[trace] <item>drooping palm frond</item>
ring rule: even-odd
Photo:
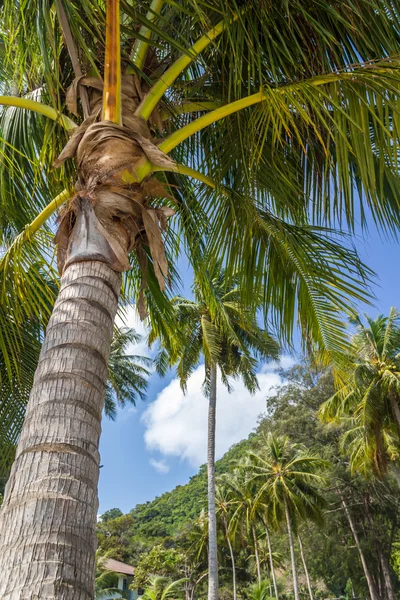
[[[366,298],[365,286],[371,275],[346,242],[318,225],[353,227],[358,218],[365,226],[367,213],[383,231],[397,231],[400,211],[398,164],[399,146],[399,5],[397,0],[347,0],[337,5],[306,0],[271,2],[226,0],[159,2],[121,1],[121,56],[123,72],[135,74],[139,105],[135,114],[149,119],[154,106],[158,117],[151,120],[152,137],[157,137],[158,148],[170,153],[180,166],[171,174],[144,158],[129,171],[132,178],[151,175],[172,185],[166,204],[176,210],[176,220],[164,240],[173,257],[185,248],[198,279],[205,278],[205,265],[218,258],[229,281],[237,278],[241,293],[239,304],[262,308],[266,322],[275,324],[283,341],[290,344],[298,321],[305,347],[316,347],[336,359],[346,347],[342,313],[352,313],[352,301]],[[88,83],[76,79],[80,72],[99,80],[105,72],[105,3],[69,0],[21,3],[5,0],[0,7],[0,71],[4,76],[1,92],[46,102],[53,112],[49,119],[21,108],[3,108],[0,117],[0,181],[5,192],[0,202],[0,242],[7,248],[17,232],[22,236],[27,264],[22,268],[13,245],[12,260],[1,260],[0,281],[6,307],[20,306],[21,290],[31,291],[23,280],[36,264],[47,262],[46,273],[52,271],[51,252],[23,235],[24,227],[63,189],[73,189],[75,168],[70,159],[59,171],[51,165],[66,140],[65,131],[74,124],[65,116],[71,109],[78,125],[84,116],[84,105],[72,97]],[[175,315],[159,287],[150,256],[146,255],[147,277],[137,260],[131,273],[125,277],[125,301],[147,297],[149,314],[165,337]],[[230,355],[231,364],[248,374],[246,385],[255,387],[253,360],[245,351]],[[37,316],[27,294],[27,309],[14,312],[16,325],[21,326],[28,310]],[[37,278],[34,299],[48,296],[45,278]],[[208,335],[208,353],[214,354],[219,341],[204,320]],[[199,356],[193,333],[193,353],[187,364]],[[218,309],[210,293],[207,299],[212,311]],[[262,290],[262,303],[253,292],[253,287]],[[231,328],[229,340],[233,342],[236,334]],[[222,375],[228,384],[228,370]],[[134,55],[139,46],[141,59]]]
[[[168,366],[177,365],[177,373],[184,390],[187,382],[203,355],[205,362],[205,390],[208,394],[210,365],[219,366],[223,383],[230,389],[230,378],[242,378],[247,388],[253,393],[258,387],[256,372],[259,360],[277,359],[279,354],[279,346],[269,332],[258,325],[256,309],[242,306],[242,296],[237,276],[233,282],[225,278],[225,272],[218,260],[210,261],[207,269],[197,271],[193,288],[195,300],[188,300],[179,296],[172,298],[175,319],[173,327],[161,332],[154,322],[149,338],[150,344],[159,339],[161,343],[161,349],[156,360],[158,371],[162,374]],[[253,295],[261,301],[262,295],[254,286]]]
[[[400,327],[398,310],[392,307],[388,317],[381,315],[374,319],[367,316],[364,322],[359,316],[352,320],[357,329],[351,340],[348,357],[343,369],[339,374],[339,386],[337,392],[321,406],[319,413],[321,419],[347,425],[347,429],[342,435],[341,442],[342,450],[350,456],[352,470],[358,470],[366,476],[377,475],[381,477],[386,473],[388,462],[399,460],[400,435]]]
[[[186,579],[184,578],[174,581],[172,581],[166,577],[158,576],[153,576],[150,580],[149,584],[146,588],[142,596],[143,600],[169,600],[183,596],[183,585]]]
[[[257,453],[250,453],[249,458],[254,474],[254,479],[257,483],[257,498],[264,501],[271,522],[277,527],[285,518],[285,510],[287,505],[293,527],[296,529],[300,521],[309,520],[322,523],[324,509],[326,501],[321,493],[321,488],[324,484],[325,480],[322,474],[327,465],[326,461],[299,445],[291,444],[288,438],[274,436],[270,434],[264,441],[261,450]]]
[[[116,406],[123,407],[128,403],[136,405],[136,399],[144,399],[150,373],[149,369],[152,367],[153,361],[147,357],[128,353],[141,339],[140,335],[136,333],[134,329],[126,328],[116,329],[115,328],[108,365],[108,378],[106,391],[105,408],[105,414],[110,418],[114,420],[116,416]]]

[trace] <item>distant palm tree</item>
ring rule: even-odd
[[[291,444],[288,437],[277,437],[269,434],[258,453],[249,453],[249,459],[252,463],[254,480],[258,482],[257,496],[269,498],[270,513],[276,525],[285,521],[288,533],[291,559],[295,600],[300,600],[298,579],[295,555],[294,536],[297,532],[298,522],[309,519],[318,522],[322,521],[322,511],[325,505],[325,501],[319,489],[324,482],[323,476],[318,472],[327,466],[326,462],[303,447]]]
[[[196,277],[193,289],[194,301],[179,297],[172,298],[178,331],[168,331],[154,327],[149,336],[150,344],[158,338],[162,345],[156,361],[160,373],[164,374],[167,367],[177,363],[177,372],[184,390],[191,375],[203,356],[205,363],[205,377],[203,389],[209,399],[207,464],[208,480],[209,554],[209,589],[210,599],[218,598],[218,588],[217,526],[215,500],[215,446],[217,383],[217,370],[219,369],[223,383],[231,390],[230,378],[241,377],[247,389],[253,394],[258,388],[257,369],[259,360],[277,359],[279,355],[279,345],[267,331],[258,325],[256,310],[242,307],[241,300],[243,293],[236,279],[228,281],[219,263],[209,264],[209,272]],[[254,298],[259,297],[259,306],[261,302],[261,295],[255,287],[253,291]]]
[[[140,598],[143,600],[175,600],[178,598],[183,597],[184,591],[184,584],[186,580],[185,578],[176,581],[172,581],[168,578],[160,576],[152,576],[150,581],[143,594]]]
[[[359,317],[352,322],[356,325],[356,332],[351,339],[350,350],[345,370],[340,373],[340,384],[337,393],[320,407],[319,415],[325,420],[346,424],[346,430],[342,437],[342,446],[350,455],[352,469],[361,471],[366,477],[372,473],[381,477],[386,473],[388,462],[392,463],[396,477],[400,486],[400,477],[396,466],[400,455],[400,313],[392,306],[388,317],[381,315],[374,319],[365,316],[366,326]]]
[[[116,573],[107,569],[105,565],[107,559],[110,558],[112,553],[110,551],[104,554],[97,550],[96,553],[96,562],[95,585],[94,596],[95,600],[109,600],[113,598],[126,598],[126,594],[117,588],[118,577]]]
[[[257,532],[257,525],[261,522],[262,516],[255,507],[254,503],[257,493],[257,489],[254,482],[252,470],[250,463],[246,461],[243,461],[236,466],[231,474],[227,474],[221,477],[220,481],[229,491],[232,499],[233,511],[230,523],[230,531],[231,535],[235,535],[239,533],[246,535],[248,539],[249,546],[254,548],[254,556],[258,583],[261,584],[261,563],[259,553],[259,542]]]
[[[154,364],[152,359],[141,355],[128,354],[134,345],[139,343],[142,338],[133,328],[115,328],[111,347],[111,351],[108,363],[108,376],[106,392],[106,397],[104,410],[106,415],[112,419],[116,417],[116,400],[120,407],[124,407],[126,403],[136,404],[137,399],[145,399],[145,393],[148,383],[148,378],[150,374],[149,368]]]

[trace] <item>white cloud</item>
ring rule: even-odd
[[[145,425],[145,440],[147,448],[151,451],[157,451],[166,456],[178,456],[187,461],[195,468],[206,461],[207,426],[207,399],[203,396],[202,387],[204,376],[204,366],[199,366],[189,380],[186,395],[181,391],[178,379],[173,379],[159,394],[143,415],[142,419]],[[218,378],[217,408],[216,459],[220,458],[231,445],[248,436],[255,426],[259,415],[266,410],[266,397],[274,393],[271,387],[282,385],[282,381],[278,374],[273,372],[276,364],[263,366],[258,375],[260,389],[252,396],[245,388],[241,380],[233,381],[234,390],[229,393]]]
[[[155,353],[155,349],[149,349],[147,342],[147,338],[149,331],[144,322],[140,318],[135,306],[130,306],[125,309],[123,313],[117,315],[116,324],[119,327],[125,327],[134,328],[136,332],[142,336],[142,340],[137,344],[132,345],[132,347],[128,347],[127,353],[130,353],[141,356],[154,357]]]
[[[165,474],[169,472],[170,468],[167,464],[165,460],[158,460],[151,458],[149,461],[150,465],[157,471],[160,473]]]

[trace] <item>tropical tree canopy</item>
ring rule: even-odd
[[[265,316],[274,321],[285,340],[291,341],[298,318],[305,344],[312,342],[334,353],[345,347],[340,309],[350,308],[350,298],[364,296],[359,280],[369,275],[349,248],[345,251],[322,225],[344,223],[352,229],[359,215],[364,225],[367,211],[380,227],[394,229],[399,225],[398,126],[398,88],[399,4],[380,0],[346,1],[336,5],[304,0],[275,2],[212,0],[206,4],[194,0],[141,2],[121,0],[119,26],[107,56],[118,74],[113,107],[101,117],[143,128],[135,134],[145,152],[126,161],[117,185],[139,186],[148,206],[144,213],[146,243],[137,245],[133,271],[126,277],[125,298],[138,297],[144,288],[152,318],[165,318],[159,286],[167,272],[160,234],[146,216],[148,208],[163,229],[166,216],[176,215],[164,240],[172,278],[176,255],[184,247],[196,272],[201,272],[209,256],[220,258],[230,276],[239,274],[244,303],[251,304],[254,285],[263,289]],[[71,158],[85,129],[75,127],[90,115],[94,120],[101,110],[102,77],[107,87],[104,2],[62,0],[19,4],[6,0],[1,6],[2,40],[0,63],[4,107],[0,120],[1,245],[5,252],[0,264],[2,313],[0,347],[5,354],[8,339],[14,340],[10,360],[18,365],[19,324],[34,317],[44,321],[47,309],[44,299],[55,300],[46,281],[55,278],[51,240],[53,212],[77,191]],[[69,148],[53,166],[73,130]],[[69,202],[69,215],[77,206]]]
[[[386,470],[388,461],[398,461],[400,449],[400,315],[396,308],[392,307],[388,316],[380,315],[374,319],[365,315],[365,324],[360,316],[352,322],[357,328],[352,338],[345,370],[340,373],[341,384],[338,390],[320,409],[320,415],[324,420],[346,424],[347,428],[342,437],[342,447],[350,456],[353,469],[362,471],[366,475],[373,473],[382,476]]]
[[[261,482],[257,495],[266,499],[267,510],[273,523],[277,526],[285,520],[285,510],[286,506],[289,512],[292,526],[296,529],[301,521],[309,519],[317,522],[321,521],[325,502],[320,489],[325,480],[320,471],[327,466],[326,462],[307,448],[291,443],[288,437],[278,437],[269,433],[259,453],[250,453],[249,457],[253,470],[253,477]]]
[[[203,356],[205,361],[205,391],[209,390],[210,366],[218,366],[224,384],[231,388],[230,379],[241,377],[249,391],[254,392],[258,387],[256,372],[260,360],[278,359],[279,353],[279,346],[272,336],[257,324],[257,313],[252,307],[244,308],[241,304],[242,295],[238,277],[232,280],[227,279],[225,270],[217,262],[209,270],[196,278],[193,287],[194,301],[177,296],[172,299],[176,325],[173,330],[159,332],[156,323],[149,335],[149,344],[159,339],[162,345],[156,359],[157,368],[160,374],[164,374],[169,365],[177,363],[177,371],[182,387],[186,389],[186,383]],[[262,295],[254,291],[254,295],[259,297],[258,303],[262,303]]]

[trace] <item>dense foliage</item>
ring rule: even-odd
[[[223,479],[232,477],[250,453],[263,453],[268,434],[277,437],[288,436],[290,442],[320,457],[327,464],[320,472],[326,482],[318,484],[319,492],[324,498],[323,520],[298,519],[295,540],[295,551],[301,591],[308,594],[297,534],[301,537],[305,563],[308,569],[315,597],[364,596],[368,593],[365,576],[360,558],[360,548],[364,555],[381,597],[385,597],[385,565],[389,570],[392,583],[400,591],[399,564],[400,531],[397,523],[398,501],[398,487],[391,474],[384,479],[371,478],[367,480],[356,474],[351,475],[347,457],[341,453],[340,442],[343,426],[323,424],[317,417],[318,408],[334,393],[333,379],[329,373],[316,373],[306,365],[298,365],[284,373],[287,384],[267,399],[266,414],[261,418],[256,430],[249,438],[232,447],[216,465],[217,472]],[[185,486],[180,486],[151,502],[136,506],[129,514],[112,519],[102,519],[98,527],[99,547],[115,552],[115,556],[139,565],[143,583],[143,568],[147,563],[148,575],[158,574],[175,579],[184,575],[194,584],[205,573],[207,562],[207,531],[205,514],[200,511],[206,507],[206,475],[204,465]],[[253,540],[242,527],[237,533],[230,536],[236,560],[238,596],[249,595],[249,585],[257,579]],[[289,548],[285,527],[270,521],[272,549],[280,597],[291,597],[292,591]],[[155,545],[157,553],[173,550],[186,555],[186,564],[177,570],[164,569],[157,574],[150,567],[147,554]],[[232,567],[222,521],[220,525],[219,556],[222,589],[221,597],[232,598]],[[263,525],[259,520],[256,525],[262,577],[270,578],[269,558]],[[349,514],[358,535],[359,549],[355,541],[347,514]],[[201,579],[196,588],[196,596],[203,595]]]

